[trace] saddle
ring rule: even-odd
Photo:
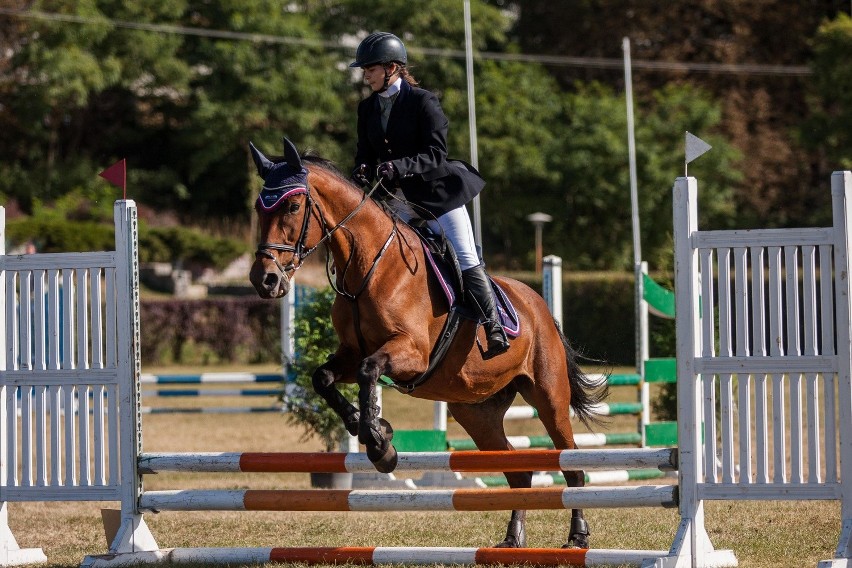
[[[478,313],[466,304],[461,270],[454,250],[449,242],[444,237],[433,232],[422,219],[414,219],[409,225],[413,228],[420,238],[433,275],[437,280],[444,292],[451,309],[457,309],[461,316],[467,319],[478,321],[479,317]],[[489,275],[489,280],[495,295],[500,322],[509,336],[516,337],[520,334],[520,323],[516,310],[502,288]]]
[[[410,393],[429,378],[444,359],[452,344],[462,320],[468,320],[479,322],[479,313],[464,303],[465,295],[461,270],[454,250],[449,242],[444,237],[433,232],[422,219],[412,219],[408,224],[420,237],[431,275],[436,278],[446,298],[450,308],[441,333],[430,354],[429,364],[425,372],[410,382],[404,383],[387,382],[386,385],[406,393]],[[520,322],[516,309],[500,286],[489,275],[489,280],[495,295],[500,322],[508,336],[515,337],[520,336]]]

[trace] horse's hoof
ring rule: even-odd
[[[358,436],[359,433],[360,417],[358,413],[354,413],[344,420],[344,427],[348,433],[352,436]]]
[[[584,518],[575,517],[571,521],[571,528],[569,538],[562,548],[589,549],[589,537],[590,533],[588,525]]]
[[[588,535],[576,534],[570,536],[568,540],[562,547],[564,549],[589,549],[589,542]]]
[[[368,447],[368,457],[375,467],[378,472],[383,473],[391,473],[396,469],[398,461],[398,454],[393,444],[387,443],[387,450],[374,460],[373,454]]]
[[[509,522],[505,539],[500,543],[494,545],[494,548],[526,548],[527,541],[524,524],[519,521],[514,520]]]
[[[383,418],[378,418],[380,430],[384,437],[387,442],[391,442],[393,438],[394,434],[394,429],[388,421]]]

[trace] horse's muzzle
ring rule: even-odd
[[[288,276],[280,271],[274,263],[264,259],[256,258],[250,270],[249,278],[260,297],[266,299],[272,299],[284,296],[290,291],[290,281]]]

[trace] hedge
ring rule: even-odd
[[[278,302],[236,296],[236,298],[193,300],[146,300],[141,302],[140,316],[141,322],[141,355],[143,364],[179,364],[212,365],[228,363],[246,364],[280,362],[282,358],[280,346],[280,312]]]

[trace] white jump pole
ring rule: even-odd
[[[562,259],[554,255],[548,255],[543,260],[542,284],[543,296],[551,313],[556,321],[561,330],[563,326],[562,316],[563,312],[562,291]]]

